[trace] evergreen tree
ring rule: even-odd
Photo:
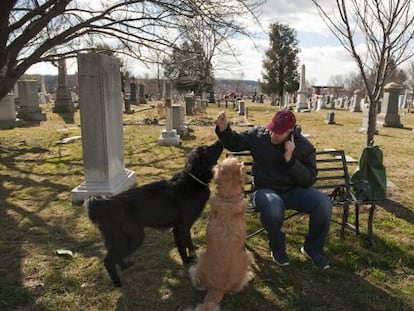
[[[296,38],[296,31],[288,26],[276,23],[270,25],[269,42],[270,47],[265,54],[265,58],[263,62],[263,67],[264,71],[262,75],[263,80],[261,84],[263,92],[271,96],[273,101],[276,95],[281,102],[283,99],[284,91],[291,92],[297,91],[299,87],[298,72],[297,70],[299,61],[297,55],[299,51],[297,46],[298,42]]]

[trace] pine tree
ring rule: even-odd
[[[263,62],[263,67],[264,71],[262,75],[263,80],[261,84],[263,92],[271,96],[273,102],[276,95],[281,103],[283,100],[283,95],[285,91],[290,92],[298,91],[299,86],[298,63],[299,63],[298,56],[299,50],[297,46],[298,42],[296,38],[296,31],[288,26],[276,23],[270,25],[269,42],[270,47],[265,54],[265,58]]]

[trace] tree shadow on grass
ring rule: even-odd
[[[247,247],[253,255],[255,260],[254,268],[255,276],[242,292],[231,294],[227,292],[221,303],[221,310],[265,311],[288,310],[389,310],[390,305],[396,310],[412,310],[410,303],[399,298],[390,291],[376,286],[365,273],[375,273],[375,268],[387,270],[386,266],[399,256],[403,256],[402,250],[388,245],[382,240],[379,244],[386,249],[386,253],[392,254],[392,258],[382,259],[383,255],[379,254],[373,255],[372,250],[367,249],[360,254],[361,258],[355,262],[359,268],[349,266],[356,260],[350,260],[338,253],[343,252],[343,248],[337,249],[332,246],[333,267],[329,270],[321,270],[313,266],[306,260],[292,255],[290,267],[278,267],[267,254],[263,255],[263,249],[255,243]],[[191,284],[188,274],[188,267],[183,265],[174,247],[172,234],[150,229],[146,239],[143,245],[132,257],[135,263],[132,267],[120,273],[124,284],[120,291],[122,295],[118,300],[116,310],[121,311],[133,310],[182,311],[188,308],[193,308],[203,301],[206,292],[196,290]],[[358,251],[352,249],[354,245],[362,243],[357,236],[353,235],[357,241],[352,239],[345,243],[350,254]],[[372,264],[373,272],[369,271],[367,257],[377,257]],[[195,238],[195,243],[201,245],[199,252],[204,248],[203,237]]]
[[[29,308],[36,304],[37,310],[47,310],[46,306],[35,303],[36,297],[32,294],[42,289],[42,283],[35,280],[25,279],[22,273],[22,259],[25,256],[21,248],[25,240],[25,234],[18,229],[19,225],[14,218],[10,216],[10,212],[15,211],[16,205],[6,203],[6,199],[10,194],[8,190],[4,186],[5,180],[0,176],[0,242],[0,261],[3,263],[0,268],[0,310],[17,310],[20,308]]]
[[[353,246],[359,244],[354,241],[347,244],[349,248],[345,250],[341,247],[338,251],[334,246],[329,246],[331,250],[330,254],[332,267],[328,270],[321,270],[315,267],[307,260],[295,256],[291,256],[291,265],[286,267],[278,267],[268,256],[258,253],[254,246],[248,248],[254,255],[257,267],[256,272],[256,279],[253,283],[267,297],[262,297],[256,292],[256,296],[246,300],[246,305],[249,305],[249,301],[256,301],[258,305],[264,307],[242,309],[245,310],[389,310],[390,306],[396,310],[411,310],[412,304],[399,298],[390,291],[376,286],[370,281],[368,273],[376,273],[375,269],[383,269],[387,271],[392,266],[393,258],[406,255],[400,249],[393,247],[388,251],[393,256],[383,260],[383,254],[373,255],[372,251],[368,249],[360,254],[360,260],[345,258],[349,256],[354,256],[358,255],[358,250],[352,250]],[[268,301],[267,296],[274,297],[272,309],[265,306]],[[358,265],[358,268],[349,265],[351,264]],[[374,262],[368,263],[375,256]],[[406,261],[414,260],[411,258]]]
[[[74,235],[73,228],[77,227],[83,216],[78,211],[69,209],[65,197],[71,188],[65,179],[68,175],[50,168],[36,172],[30,170],[29,166],[56,165],[62,165],[60,161],[55,161],[39,156],[38,160],[26,161],[35,154],[40,154],[50,152],[48,150],[16,148],[7,148],[0,146],[2,165],[7,168],[0,170],[0,260],[3,264],[0,268],[0,310],[50,310],[48,304],[57,302],[61,298],[54,298],[53,293],[57,292],[64,293],[80,291],[81,287],[75,276],[62,272],[79,264],[74,258],[67,258],[59,257],[55,251],[60,248],[69,249],[83,256],[82,252],[91,257],[97,252],[97,248],[92,247],[90,242],[80,240]],[[56,295],[55,297],[64,297],[64,295]],[[42,303],[45,299],[48,303]]]
[[[59,115],[66,124],[73,124],[75,123],[75,119],[74,117],[75,113],[71,113],[70,112],[66,113],[58,113]]]
[[[377,204],[385,210],[399,218],[404,220],[412,224],[414,224],[414,212],[403,205],[390,199],[386,200]]]

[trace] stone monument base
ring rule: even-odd
[[[52,112],[55,113],[73,113],[77,110],[73,103],[66,105],[56,105],[52,108]]]
[[[157,142],[158,142],[159,145],[170,146],[176,146],[180,144],[181,142],[180,137],[175,129],[169,131],[167,130],[163,130],[160,137],[159,137]]]
[[[183,125],[184,126],[181,126],[178,130],[179,137],[185,137],[189,132],[189,130],[187,126]]]
[[[46,115],[45,113],[40,111],[38,112],[31,112],[19,111],[17,114],[18,118],[20,118],[26,121],[46,121]]]
[[[15,120],[0,120],[0,129],[11,129],[16,127],[17,123],[17,121]]]
[[[122,174],[113,180],[107,182],[91,183],[85,182],[74,188],[71,192],[71,201],[74,203],[79,203],[83,202],[86,198],[92,195],[101,196],[113,196],[136,186],[136,173],[130,170],[125,169],[125,174]]]

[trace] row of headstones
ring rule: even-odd
[[[384,93],[381,101],[380,106],[376,107],[376,112],[378,115],[378,123],[383,126],[401,128],[404,127],[400,120],[399,109],[407,109],[408,107],[407,92],[403,95],[401,93],[403,88],[396,83],[388,83],[384,88]],[[355,92],[349,108],[350,112],[363,112],[363,118],[361,131],[367,131],[370,106],[368,101],[362,98],[359,91]],[[320,104],[316,110],[321,110],[322,108],[335,109],[336,107],[333,100],[330,106]],[[333,125],[332,114],[327,116],[327,122]],[[297,106],[297,111],[302,112],[310,111],[309,108],[299,110]],[[402,95],[406,98],[402,99]],[[404,102],[403,106],[401,102]]]
[[[332,98],[329,96],[320,96],[312,98],[305,104],[297,104],[296,109],[298,113],[305,110],[314,110],[318,111],[322,109],[347,109],[353,112],[359,112],[363,111],[366,107],[366,100],[362,98],[360,90],[356,90],[352,98],[344,97]],[[395,83],[390,83],[385,86],[383,99],[391,99],[393,100],[391,104],[387,103],[379,105],[377,113],[381,113],[383,106],[388,107],[388,106],[397,107],[400,109],[409,109],[410,105],[408,98],[408,90],[405,90],[404,94],[401,94],[403,87]],[[394,95],[389,96],[390,92]],[[396,96],[397,94],[397,100],[395,100]]]
[[[6,95],[0,102],[0,129],[12,128],[26,122],[38,122],[46,120],[46,114],[41,110],[40,105],[42,103],[47,103],[49,100],[49,96],[46,92],[43,77],[41,77],[41,83],[40,92],[38,92],[38,82],[35,80],[19,80],[13,90]],[[58,87],[56,91],[55,101],[53,109],[53,112],[58,113],[72,113],[77,110],[73,102],[71,92],[68,87],[67,78],[66,64],[65,60],[59,61],[58,82]]]

